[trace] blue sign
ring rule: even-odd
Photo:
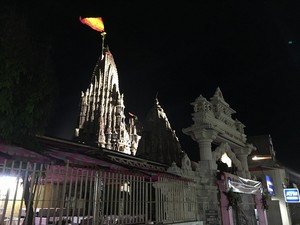
[[[284,189],[284,192],[285,202],[290,203],[300,203],[299,191],[298,188],[288,188]]]
[[[269,195],[274,196],[275,194],[274,186],[272,178],[270,176],[266,175],[266,180],[267,188]]]

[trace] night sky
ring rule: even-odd
[[[71,139],[79,112],[80,92],[87,88],[96,62],[101,53],[101,37],[99,33],[80,23],[79,16],[86,17],[99,16],[103,18],[107,35],[106,41],[114,57],[118,69],[121,91],[125,96],[126,112],[131,112],[137,115],[141,121],[152,106],[157,92],[160,103],[166,112],[173,129],[175,129],[183,148],[194,160],[198,160],[198,151],[196,143],[182,133],[182,129],[191,125],[192,102],[201,94],[208,99],[214,94],[215,89],[219,86],[225,99],[236,112],[235,117],[246,125],[246,135],[271,134],[278,160],[292,168],[300,170],[298,159],[300,158],[299,125],[300,50],[300,8],[299,1],[282,1],[278,3],[272,0],[260,1],[195,1],[195,3],[171,1],[98,1],[87,4],[63,0],[53,3],[40,1],[28,3],[26,7],[30,8],[30,21],[35,21],[31,25],[40,35],[51,39],[55,69],[59,85],[59,96],[54,114],[49,124],[46,134],[55,137]]]

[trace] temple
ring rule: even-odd
[[[147,115],[145,120],[142,133],[142,137],[139,144],[136,156],[142,158],[150,160],[169,165],[170,166],[174,161],[177,165],[181,165],[181,159],[184,153],[182,150],[178,139],[168,120],[167,116],[163,109],[160,105],[157,98],[156,99],[155,104],[150,110]]]
[[[137,133],[137,129],[135,123],[136,117],[132,115],[129,119],[129,124],[126,124],[124,111],[125,107],[124,102],[124,96],[120,93],[119,86],[118,74],[115,62],[111,53],[107,47],[104,47],[102,56],[99,59],[95,67],[90,84],[86,91],[81,93],[80,114],[78,122],[78,126],[75,130],[75,139],[82,143],[99,146],[100,147],[118,151],[128,154],[135,155],[140,137]]]
[[[295,194],[295,187],[299,181],[300,175],[277,163],[270,135],[248,137],[244,131],[245,125],[234,117],[235,112],[225,100],[219,86],[211,98],[206,98],[201,95],[192,102],[193,111],[191,115],[193,122],[189,127],[182,129],[183,133],[195,141],[198,146],[199,156],[191,158],[182,148],[165,112],[157,98],[143,121],[143,129],[138,129],[137,117],[130,113],[128,123],[125,114],[124,97],[119,88],[118,73],[112,54],[102,43],[102,53],[96,64],[89,87],[81,95],[80,112],[75,135],[76,142],[38,135],[37,139],[42,151],[0,143],[0,224],[22,223],[27,225],[68,224],[78,225],[83,224],[147,224],[204,225],[214,224],[231,225],[248,224],[271,225],[283,225],[298,224],[299,218],[290,216],[291,212],[296,212],[299,208],[289,209],[284,198],[285,192]]]

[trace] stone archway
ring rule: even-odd
[[[234,152],[231,149],[228,143],[224,142],[222,142],[212,153],[213,160],[216,161],[220,159],[225,152],[231,160],[232,160],[233,164],[237,167],[238,171],[244,171],[244,169],[241,162],[240,161],[236,156]]]

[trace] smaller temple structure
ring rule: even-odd
[[[146,159],[151,160],[165,164],[170,165],[174,162],[179,165],[181,165],[181,159],[185,153],[182,150],[178,139],[168,120],[167,116],[163,109],[160,105],[158,99],[156,98],[154,106],[150,110],[147,115],[145,120],[141,139],[139,144],[138,149],[136,156]]]
[[[126,124],[124,111],[125,107],[124,102],[124,97],[119,88],[118,72],[112,55],[107,46],[103,50],[103,54],[99,59],[95,67],[90,84],[86,91],[81,93],[80,114],[78,124],[78,126],[75,130],[75,137],[79,142],[84,143],[122,152],[128,154],[135,155],[140,137],[137,132],[135,121],[136,117],[132,116],[129,119],[129,124]]]

